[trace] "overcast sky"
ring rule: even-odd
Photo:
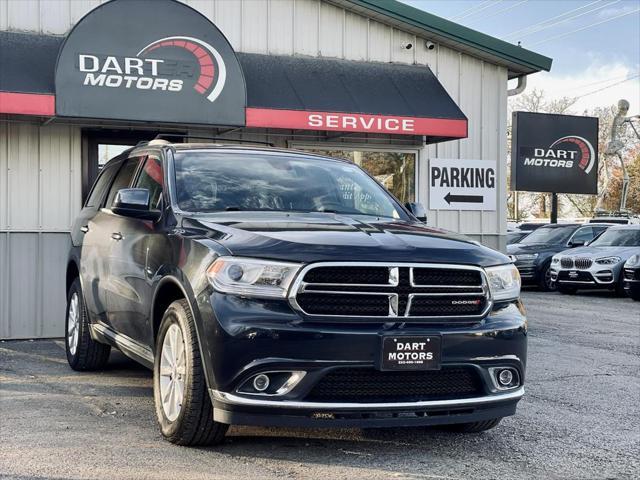
[[[520,41],[523,47],[553,58],[553,65],[550,73],[539,73],[529,77],[528,89],[533,87],[542,88],[551,96],[581,96],[574,109],[577,114],[596,106],[604,106],[617,103],[618,99],[625,98],[631,102],[630,114],[640,114],[640,0],[403,0],[405,3],[482,32],[513,43]]]

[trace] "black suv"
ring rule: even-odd
[[[554,255],[569,248],[580,247],[591,241],[613,224],[571,224],[548,224],[536,229],[531,233],[520,240],[520,242],[507,245],[507,253],[511,255],[520,273],[523,282],[537,285],[542,291],[551,291],[557,289],[552,276],[551,262]]]
[[[367,173],[346,161],[291,150],[212,144],[174,144],[157,140],[128,151],[106,163],[72,229],[72,244],[66,276],[68,298],[66,347],[68,362],[74,370],[98,369],[106,364],[112,346],[153,370],[156,413],[164,437],[183,445],[220,443],[229,424],[323,427],[376,427],[446,425],[459,431],[474,432],[489,429],[514,411],[524,392],[527,324],[520,298],[519,274],[507,257],[466,238],[425,226],[419,204],[402,205]]]

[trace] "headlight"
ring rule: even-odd
[[[209,281],[216,290],[225,293],[256,297],[269,297],[284,298],[293,279],[300,268],[300,264],[236,257],[218,257],[207,270],[207,276]]]
[[[636,255],[631,256],[627,261],[625,265],[631,267],[640,265],[640,255],[636,254]]]
[[[486,268],[490,290],[493,299],[497,301],[518,299],[521,285],[520,275],[515,265],[510,264]]]
[[[538,253],[535,253],[531,254],[520,254],[515,256],[517,260],[533,260],[537,258],[539,254]]]
[[[607,257],[596,259],[595,262],[600,265],[613,265],[619,263],[621,260],[621,258],[616,256],[611,256],[613,257]]]

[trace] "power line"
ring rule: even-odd
[[[580,99],[587,96],[603,91],[618,85],[634,79],[640,77],[640,74],[636,74],[628,78],[610,85],[600,88],[574,98],[576,99]]]
[[[479,4],[471,7],[450,18],[450,20],[456,20],[462,16],[463,16],[468,12],[475,10],[482,6],[486,4],[491,3],[492,0],[485,0]]]
[[[507,12],[524,3],[525,3],[530,0],[522,0],[517,3],[511,5],[492,14],[484,16],[484,17],[476,19],[472,19],[469,23],[471,23],[480,20],[484,20],[488,18],[491,18],[496,16]]]
[[[636,75],[631,75],[627,72],[626,74],[613,77],[606,79],[577,86],[573,87],[570,89],[564,89],[559,91],[558,93],[571,91],[575,91],[576,89],[580,89],[600,84],[622,79],[626,80],[631,79],[640,74]]]
[[[456,19],[458,21],[468,17],[471,16],[475,15],[481,12],[502,2],[504,0],[495,0],[489,4],[473,12],[467,14],[463,16]]]
[[[577,11],[578,11],[600,2],[604,0],[596,0],[592,2],[573,9],[556,16],[521,29],[511,32],[503,36],[503,38],[510,37],[518,34],[522,32],[528,31],[535,28],[540,25],[543,25],[547,23],[565,16]]]
[[[624,13],[595,23],[591,24],[585,26],[562,34],[547,38],[538,42],[526,46],[531,47],[553,40],[564,37],[583,30],[606,23],[613,20],[632,14],[640,12],[640,8],[635,10]]]
[[[541,31],[563,23],[583,16],[591,13],[595,11],[610,7],[610,6],[620,2],[622,0],[615,0],[615,1],[595,7],[595,8],[569,17],[547,25],[542,26],[536,29],[518,36],[523,37],[528,36]]]

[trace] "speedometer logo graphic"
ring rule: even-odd
[[[226,81],[226,68],[222,57],[218,51],[209,44],[201,40],[195,38],[184,36],[173,36],[160,39],[153,42],[142,49],[137,53],[138,57],[144,56],[153,51],[161,48],[170,47],[175,47],[184,49],[190,52],[196,59],[200,68],[200,73],[193,88],[200,94],[205,95],[210,102],[214,102],[222,92]]]

